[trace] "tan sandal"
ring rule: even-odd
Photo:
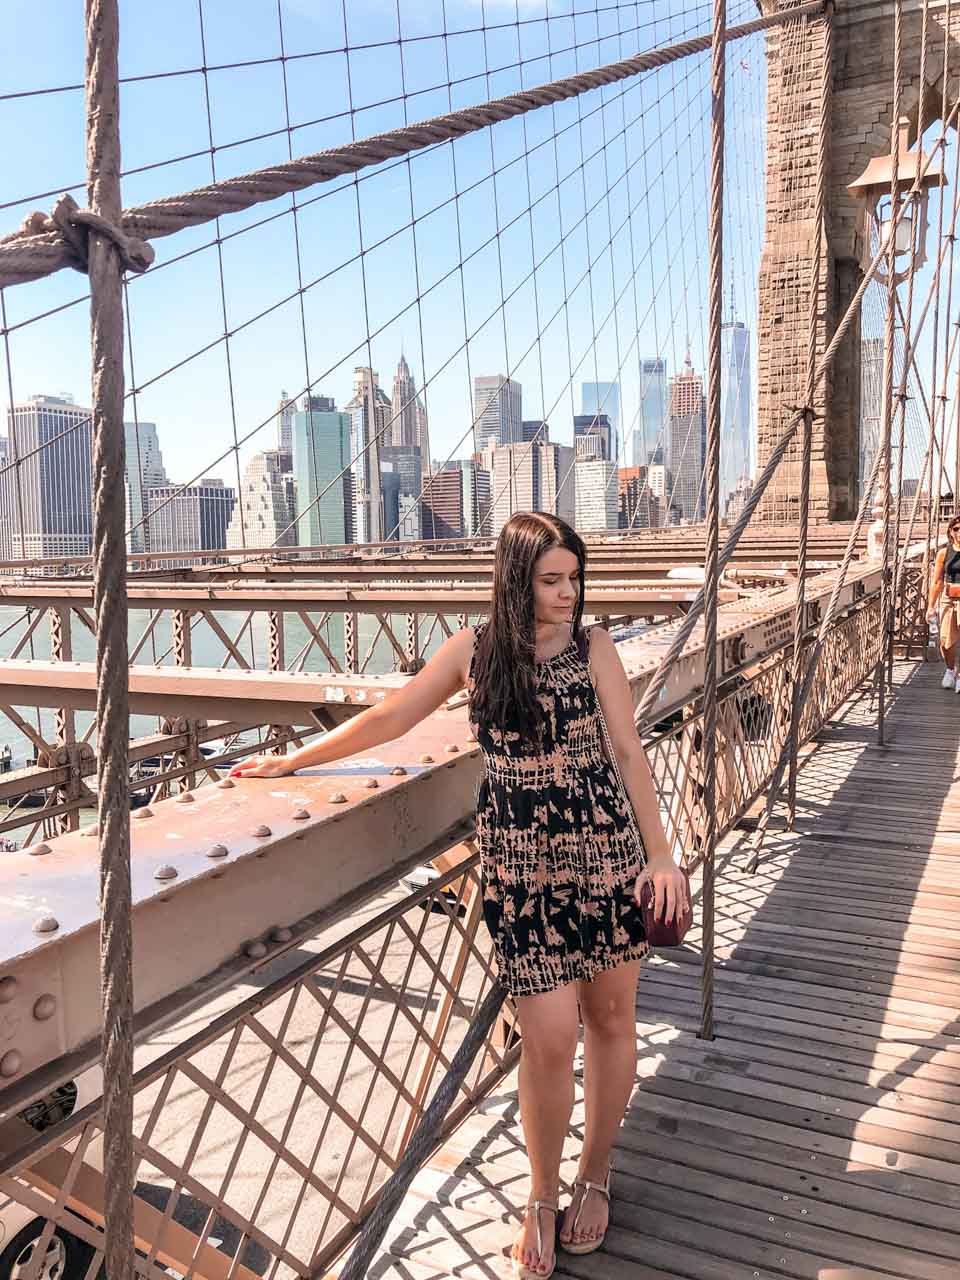
[[[533,1209],[535,1214],[538,1264],[543,1254],[543,1235],[541,1219],[541,1212],[546,1209],[555,1215],[559,1215],[559,1205],[540,1200],[536,1200],[528,1203],[525,1210]],[[548,1272],[543,1272],[528,1267],[516,1257],[513,1258],[513,1267],[516,1280],[548,1280],[552,1276],[556,1266],[556,1250],[555,1248],[553,1262]]]
[[[571,1229],[571,1237],[576,1233],[585,1202],[589,1193],[593,1191],[603,1196],[609,1204],[610,1200],[610,1169],[603,1184],[579,1178],[574,1181],[574,1195],[578,1189],[583,1189]],[[599,1250],[605,1241],[606,1229],[597,1239],[583,1242],[576,1242],[572,1239],[568,1242],[560,1241],[561,1247],[568,1253],[576,1255],[585,1255]]]

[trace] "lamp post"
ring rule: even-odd
[[[901,116],[897,125],[899,140],[894,149],[892,138],[891,154],[873,157],[858,178],[847,186],[847,190],[861,201],[860,246],[860,261],[865,270],[874,256],[874,231],[880,245],[889,233],[890,213],[890,197],[893,181],[894,151],[897,158],[897,188],[902,194],[910,190],[916,179],[918,168],[918,154],[909,150],[909,120]],[[926,238],[929,189],[944,182],[940,159],[927,165],[927,155],[920,153],[919,168],[923,173],[919,191],[912,205],[904,211],[897,224],[894,240],[895,257],[907,259],[895,275],[894,283],[899,284],[911,271],[919,268],[926,260]],[[883,267],[874,276],[882,284],[887,284]]]
[[[894,232],[894,260],[903,260],[895,269],[892,283],[895,288],[926,261],[927,214],[930,187],[945,185],[940,159],[929,163],[926,154],[909,151],[909,120],[900,116],[896,126],[899,137],[891,137],[891,154],[873,157],[859,177],[846,189],[862,203],[859,229],[860,263],[865,271],[878,247],[885,242],[890,231],[892,189],[896,162],[896,187],[901,196],[914,186],[918,171],[922,173],[919,190],[909,208],[899,204],[901,213]],[[883,540],[883,485],[890,483],[891,467],[881,468],[878,476],[874,512],[877,517],[868,532],[868,555],[880,557]],[[887,268],[883,263],[874,277],[881,286],[888,286]]]

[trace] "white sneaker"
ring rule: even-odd
[[[942,679],[941,687],[945,689],[956,689],[956,682],[954,672],[950,670],[946,670]]]

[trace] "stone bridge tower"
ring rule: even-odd
[[[766,227],[759,282],[758,385],[758,463],[762,467],[796,407],[803,403],[815,233],[814,221],[822,60],[828,23],[834,25],[824,249],[821,258],[817,356],[821,355],[862,278],[861,258],[864,227],[859,203],[846,191],[873,156],[890,152],[893,102],[894,4],[889,0],[837,0],[833,13],[799,19],[772,30],[767,37],[768,78]],[[860,501],[859,480],[861,342],[859,324],[854,322],[817,394],[811,481],[811,518],[816,521],[852,519]],[[924,92],[919,84],[922,2],[904,0],[901,114],[910,119],[910,144],[914,147],[922,97],[924,129],[941,118],[946,5],[930,0]],[[760,512],[767,521],[799,520],[799,453],[795,443],[767,492]],[[955,100],[960,69],[960,0],[952,7],[948,69],[948,105]],[[761,0],[764,14],[796,7],[796,0]],[[927,236],[928,257],[937,253],[935,225]]]

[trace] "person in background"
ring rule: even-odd
[[[941,687],[960,693],[960,516],[954,516],[947,527],[948,546],[940,550],[936,557],[931,585],[928,608],[928,621],[937,619],[939,603],[939,645],[945,668]]]
[[[690,909],[686,881],[673,859],[661,819],[654,779],[634,723],[632,693],[614,642],[602,627],[583,631],[585,544],[571,527],[552,514],[520,513],[508,520],[497,542],[488,622],[451,636],[403,690],[289,756],[266,756],[237,764],[235,777],[270,777],[333,761],[402,736],[464,686],[470,690],[470,719],[484,755],[484,775],[478,794],[476,826],[482,866],[484,919],[494,944],[500,981],[515,1000],[521,1031],[520,1113],[532,1175],[528,1205],[512,1253],[516,1277],[545,1279],[555,1271],[557,1242],[571,1254],[594,1253],[604,1242],[609,1214],[611,1150],[636,1080],[636,990],[642,962],[649,950],[639,898],[646,879],[655,889],[655,918],[680,919]],[[574,1100],[574,1062],[581,1018],[584,1030],[584,1139],[572,1199],[558,1230],[560,1165]],[[623,781],[622,789],[604,747],[601,707]]]

